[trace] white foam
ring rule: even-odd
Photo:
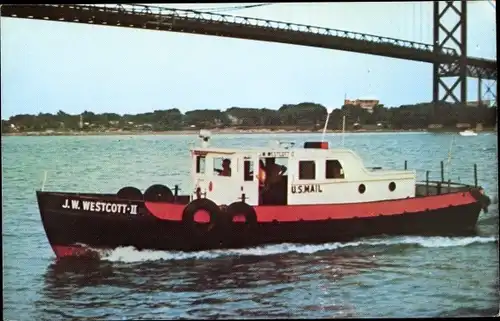
[[[103,260],[115,262],[137,262],[167,260],[204,259],[210,259],[227,256],[263,256],[290,253],[294,252],[297,253],[310,254],[322,251],[332,251],[340,248],[364,246],[388,246],[405,244],[426,247],[448,247],[465,246],[476,243],[488,243],[498,241],[493,237],[477,237],[401,237],[382,239],[375,239],[344,243],[330,243],[318,245],[282,244],[240,249],[212,250],[208,251],[190,252],[163,251],[145,250],[139,251],[132,247],[122,247],[106,252],[102,252],[101,256]]]

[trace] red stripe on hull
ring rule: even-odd
[[[145,205],[149,212],[156,217],[163,220],[181,221],[184,209],[186,205],[180,204],[165,203],[153,202],[145,202]]]
[[[374,217],[380,215],[397,215],[407,213],[416,213],[443,208],[450,206],[456,206],[470,204],[478,201],[468,192],[464,193],[456,193],[433,196],[395,200],[374,202],[343,204],[307,205],[279,206],[261,206],[255,207],[257,217],[259,222],[271,222],[274,220],[281,222],[290,222],[302,220],[307,221],[335,219],[348,219],[356,217],[360,218],[367,217]]]
[[[427,210],[434,210],[451,206],[457,206],[471,204],[478,201],[468,192],[455,193],[413,198],[372,202],[343,204],[292,205],[284,206],[254,206],[256,213],[258,222],[268,222],[277,221],[281,222],[310,221],[333,219],[344,219],[370,217],[374,217],[380,215],[398,215],[406,213],[415,213],[424,212]],[[149,202],[145,202],[145,205],[151,214],[160,219],[174,221],[181,221],[183,212],[185,205],[167,203]]]
[[[74,245],[69,246],[67,245],[52,245],[52,248],[57,257],[57,258],[72,257],[79,256],[92,257],[96,256],[96,252],[88,248],[82,246]]]

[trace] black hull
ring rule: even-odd
[[[52,246],[67,247],[83,244],[91,248],[113,249],[119,247],[133,246],[138,249],[188,251],[195,251],[225,248],[241,248],[268,244],[291,243],[319,243],[351,241],[361,237],[385,235],[454,236],[475,234],[475,228],[481,209],[479,202],[465,205],[456,206],[416,213],[358,218],[315,221],[259,223],[251,226],[241,222],[209,229],[206,224],[186,224],[182,222],[161,220],[149,215],[137,216],[115,216],[64,212],[59,210],[40,208],[43,224],[49,241]],[[65,256],[60,254],[55,250],[58,256]]]

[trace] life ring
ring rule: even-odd
[[[201,199],[196,199],[190,202],[184,209],[182,217],[182,222],[192,231],[199,236],[203,236],[209,234],[213,234],[221,231],[225,227],[226,223],[219,207],[219,206],[209,199],[205,198],[199,198]],[[197,222],[195,219],[196,214],[200,212],[201,210],[208,214],[208,222]]]
[[[136,200],[143,200],[143,195],[142,193],[138,188],[130,186],[128,186],[120,189],[117,193],[117,197],[121,199]]]
[[[160,184],[156,184],[151,186],[147,189],[146,190],[144,194],[144,200],[150,202],[165,202],[169,203],[174,201],[174,196],[171,190],[166,186]]]
[[[246,203],[239,201],[240,202],[235,202],[229,205],[226,209],[229,221],[235,223],[242,222],[237,218],[242,217],[244,218],[244,222],[246,226],[253,227],[257,225],[257,216],[254,208]]]

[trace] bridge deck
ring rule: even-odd
[[[434,52],[434,45],[361,33],[268,20],[202,12],[190,10],[182,10],[136,4],[130,5],[115,4],[111,5],[79,5],[42,4],[38,5],[2,5],[1,10],[1,16],[10,17],[81,23],[180,32],[237,38],[299,45],[355,52],[430,63],[446,63],[450,67],[439,71],[445,76],[458,76],[457,62],[459,57],[456,51],[451,48],[444,48],[443,52]],[[497,79],[497,61],[487,59],[467,57],[468,76],[486,79]]]

